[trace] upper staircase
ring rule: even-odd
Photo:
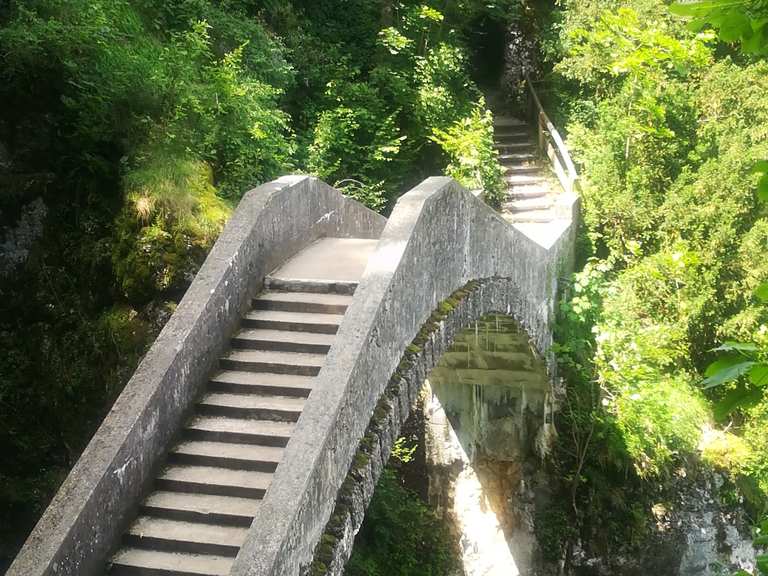
[[[494,91],[487,93],[487,102],[498,112],[494,114],[494,146],[498,153],[498,160],[503,167],[506,186],[506,194],[501,206],[501,216],[529,237],[544,245],[559,237],[572,220],[578,199],[578,175],[565,143],[543,108],[531,78],[526,76],[530,120],[526,121],[503,112],[508,108],[503,93]]]
[[[543,164],[538,155],[536,142],[531,127],[514,117],[498,116],[494,119],[494,145],[499,154],[499,161],[505,170],[504,177],[506,185],[506,197],[502,204],[502,213],[505,219],[511,223],[548,223],[558,219],[557,202],[562,189],[549,168]]]

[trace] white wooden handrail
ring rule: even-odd
[[[530,108],[535,117],[538,147],[541,154],[547,156],[552,164],[553,169],[565,191],[569,193],[579,193],[579,178],[577,170],[564,141],[545,111],[528,73],[525,73],[525,80],[532,104]]]

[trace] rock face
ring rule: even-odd
[[[573,558],[574,573],[587,576],[643,576],[651,573],[657,576],[730,576],[738,570],[746,570],[751,574],[755,564],[755,551],[751,543],[749,521],[740,506],[726,505],[719,496],[724,480],[718,473],[701,471],[697,474],[689,476],[683,474],[668,482],[659,498],[666,502],[651,506],[653,521],[644,540],[631,549],[616,551],[610,555],[592,555],[585,548],[575,547]],[[543,574],[556,574],[544,570]]]
[[[537,358],[524,334],[510,317],[490,316],[479,321],[474,328],[460,334],[451,350],[444,355],[425,383],[425,441],[430,501],[451,525],[459,542],[463,569],[466,576],[511,576],[532,573],[537,548],[533,531],[533,494],[529,479],[529,464],[536,459],[537,439],[548,435],[546,417],[550,386],[544,363]]]
[[[4,229],[0,228],[0,278],[7,276],[16,268],[26,261],[34,244],[43,235],[43,227],[47,210],[46,205],[40,197],[24,206],[16,225]]]
[[[752,571],[755,566],[755,551],[752,545],[748,527],[743,514],[740,510],[729,509],[721,504],[717,494],[724,480],[714,473],[704,478],[680,494],[680,512],[675,520],[684,539],[684,548],[678,571],[679,576],[714,576],[722,574],[729,574],[738,569]]]

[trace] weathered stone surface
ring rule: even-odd
[[[317,381],[324,394],[311,397],[296,430],[246,541],[232,569],[232,575],[295,575],[312,561],[314,550],[333,511],[334,501],[376,405],[404,351],[438,304],[472,279],[501,278],[497,288],[485,285],[481,289],[488,310],[513,315],[531,336],[536,347],[544,353],[551,347],[551,325],[559,275],[570,266],[573,243],[573,225],[547,249],[512,228],[479,200],[448,178],[430,178],[399,199],[355,294],[355,298],[340,327],[337,340]]]
[[[398,437],[404,420],[400,415],[401,405],[412,406],[420,393],[426,375],[432,373],[462,329],[472,325],[478,318],[492,312],[512,306],[516,295],[511,289],[510,281],[503,279],[491,279],[481,282],[460,301],[437,325],[418,351],[410,346],[399,365],[408,364],[409,368],[394,375],[381,398],[391,400],[379,402],[345,479],[344,486],[336,496],[336,507],[331,517],[337,517],[344,512],[350,513],[343,532],[334,531],[334,521],[330,522],[315,554],[315,562],[309,567],[305,567],[303,573],[316,576],[320,573],[332,576],[341,576],[352,551],[355,536],[361,527],[366,509],[390,452],[394,439]],[[449,473],[446,477],[446,485],[452,481],[461,468],[453,466],[453,460],[444,464]],[[365,440],[374,435],[378,441],[373,443],[374,450],[369,451],[370,443]],[[336,538],[332,543],[327,540],[330,534]],[[380,454],[376,449],[381,445]],[[538,382],[539,389],[543,382]]]
[[[266,275],[291,256],[320,237],[377,238],[386,220],[319,181],[310,177],[291,176],[260,186],[246,194],[183,299],[37,525],[8,572],[8,576],[88,576],[102,572],[105,559],[125,529],[156,468],[241,315],[263,283]]]

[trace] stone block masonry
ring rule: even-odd
[[[235,576],[296,576],[309,568],[350,470],[365,481],[341,500],[355,500],[354,517],[334,532],[342,535],[359,528],[364,508],[418,386],[460,329],[485,313],[496,312],[513,316],[530,337],[532,345],[548,359],[559,278],[571,270],[576,222],[564,226],[543,244],[509,225],[493,210],[449,178],[430,178],[400,198],[388,221],[314,178],[290,176],[262,186],[246,194],[183,299],[41,519],[9,571],[8,576],[91,576],[99,574],[149,489],[151,480],[250,302],[262,288],[268,273],[319,238],[379,239],[323,364],[314,378],[311,392],[233,564],[220,572]],[[455,321],[447,321],[451,295],[478,281],[468,298],[455,306]],[[436,331],[415,349],[409,347],[426,326]],[[388,390],[392,375],[398,372],[401,393]],[[373,417],[377,433],[364,439]],[[442,316],[439,323],[432,315],[437,310]]]
[[[519,289],[510,279],[492,278],[471,282],[440,304],[403,355],[399,364],[376,407],[372,418],[356,452],[349,470],[336,498],[336,505],[315,552],[314,561],[302,569],[302,576],[341,576],[352,553],[355,537],[363,522],[365,513],[381,474],[388,461],[393,444],[399,436],[402,425],[406,421],[428,375],[453,344],[457,334],[485,315],[519,309]],[[544,422],[544,427],[552,427],[551,423]]]
[[[575,224],[563,227],[560,234],[543,246],[508,224],[496,213],[450,178],[429,178],[400,198],[387,223],[338,332],[337,339],[317,380],[321,394],[311,396],[271,487],[265,497],[230,573],[234,576],[295,576],[310,565],[334,508],[334,504],[377,405],[405,351],[440,303],[471,280],[496,278],[503,279],[513,296],[505,296],[508,307],[487,310],[514,316],[529,335],[535,348],[547,356],[552,340],[551,326],[559,279],[571,269]]]

